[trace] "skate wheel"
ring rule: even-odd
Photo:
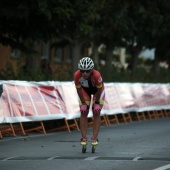
[[[82,153],[86,153],[86,146],[83,146],[82,149]]]
[[[92,146],[92,153],[95,153],[95,148],[96,147]]]

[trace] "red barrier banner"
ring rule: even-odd
[[[2,103],[3,101],[0,97],[0,123],[4,122],[5,121],[4,118],[5,120],[4,113],[3,104]]]
[[[7,83],[3,84],[3,92],[1,98],[4,101],[0,104],[2,104],[2,108],[5,118],[5,122],[23,122],[30,121],[43,120],[60,119],[65,117],[66,113],[65,103],[62,98],[62,97],[56,87],[52,85],[36,84],[27,83],[20,85],[18,81],[17,83],[13,82],[15,83]]]
[[[3,91],[2,95],[0,99],[0,123],[13,123],[17,122],[38,121],[60,119],[64,118],[69,119],[79,118],[80,116],[78,101],[78,96],[75,89],[74,82],[37,82],[15,81],[1,81],[0,84],[3,84]],[[130,112],[139,112],[144,111],[155,110],[170,109],[170,88],[169,84],[158,84],[136,83],[105,83],[105,102],[101,114],[118,114]],[[92,112],[90,110],[89,117],[92,117]]]
[[[106,101],[104,106],[102,112],[105,112],[107,114],[111,114],[115,113],[116,114],[120,113],[135,112],[147,111],[151,110],[155,110],[170,109],[170,88],[169,84],[157,84],[137,83],[107,83],[105,84],[106,90]]]
[[[75,86],[73,82],[61,82],[60,84],[56,85],[56,87],[60,93],[62,97],[65,104],[66,111],[64,112],[66,113],[65,117],[68,119],[78,118],[80,116],[79,107],[78,98]]]

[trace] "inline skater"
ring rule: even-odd
[[[79,103],[81,115],[80,116],[80,128],[82,137],[81,140],[81,145],[83,146],[82,151],[83,153],[86,152],[87,139],[88,119],[87,117],[89,112],[90,105],[92,105],[93,119],[93,135],[91,139],[92,148],[92,152],[96,151],[95,150],[95,147],[93,147],[98,145],[98,135],[100,127],[101,121],[100,113],[104,103],[105,95],[104,86],[102,78],[100,72],[94,69],[94,64],[92,59],[88,57],[84,57],[79,61],[78,65],[78,69],[74,74],[74,81],[78,96],[79,96]]]

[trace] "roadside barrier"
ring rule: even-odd
[[[12,136],[16,136],[16,134],[14,130],[13,124],[11,123],[2,123],[4,124],[0,124],[0,138],[4,137],[3,136],[3,134]]]
[[[72,128],[79,131],[79,127],[78,123],[80,115],[78,103],[78,98],[75,87],[73,82],[59,82],[55,81],[39,82],[15,81],[0,81],[0,85],[3,86],[3,91],[0,100],[0,139],[6,134],[14,136],[20,134],[24,135],[29,132],[36,131],[43,133],[65,130],[70,133]],[[122,122],[125,123],[132,122],[134,118],[138,121],[149,119],[156,119],[170,116],[170,84],[131,83],[105,83],[105,89],[106,99],[101,114],[101,123],[106,126],[110,126],[113,123],[118,124]],[[43,122],[48,120],[58,120],[63,118],[65,125],[61,127],[57,127],[49,130],[46,130]],[[93,124],[92,117],[92,112],[90,112],[88,116],[89,120],[89,126]],[[32,123],[30,128],[25,126],[26,123]],[[33,123],[36,122],[35,126]]]

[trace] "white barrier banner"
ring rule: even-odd
[[[1,81],[0,84],[3,84],[3,91],[2,95],[0,99],[0,123],[7,122],[15,123],[16,122],[38,121],[58,119],[66,118],[68,119],[79,118],[80,115],[78,103],[78,98],[75,87],[73,82],[37,82],[15,81]],[[106,98],[101,114],[118,114],[130,112],[138,112],[151,110],[155,110],[170,109],[170,88],[169,84],[157,84],[135,83],[105,83],[105,90]],[[90,112],[88,117],[92,117],[92,112]]]

